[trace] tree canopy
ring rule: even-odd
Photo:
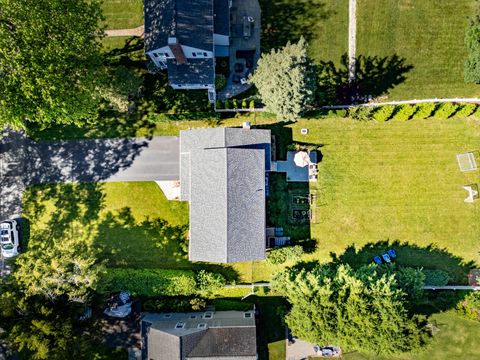
[[[6,125],[21,127],[25,119],[45,125],[52,123],[79,123],[84,119],[92,117],[96,112],[99,100],[98,87],[104,77],[102,63],[100,39],[103,33],[100,27],[100,22],[103,17],[99,0],[51,0],[47,1],[29,0],[0,0],[0,128]]]
[[[313,100],[316,87],[316,79],[313,64],[307,53],[305,40],[301,38],[298,43],[294,44],[289,43],[281,49],[275,50],[274,48],[270,53],[264,54],[258,62],[258,67],[254,74],[250,77],[250,81],[256,86],[267,111],[275,113],[279,119],[286,120],[295,120],[305,111],[305,107],[311,104]]]
[[[375,266],[364,267],[355,271],[349,265],[330,266],[318,265],[310,270],[295,268],[285,270],[274,278],[273,288],[285,295],[292,306],[290,313],[286,317],[286,322],[296,336],[312,343],[338,345],[344,348],[379,354],[389,354],[410,351],[418,348],[424,344],[428,336],[424,328],[424,318],[410,316],[405,306],[405,294],[399,287],[394,275],[381,274]]]

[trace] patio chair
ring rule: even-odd
[[[469,184],[471,185],[466,185],[462,187],[468,192],[468,194],[467,198],[465,198],[464,202],[471,203],[475,202],[473,201],[479,198],[479,194],[478,185],[476,184]]]
[[[389,249],[387,252],[387,253],[390,257],[391,259],[395,259],[397,257],[396,253],[394,249]]]
[[[380,256],[376,255],[378,256],[374,256],[373,259],[373,260],[377,265],[381,265],[382,264],[382,260]]]
[[[391,259],[389,255],[386,253],[382,255],[383,260],[387,263],[391,263]]]

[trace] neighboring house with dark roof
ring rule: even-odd
[[[230,40],[230,0],[144,0],[145,26],[145,52],[157,67],[167,70],[170,84],[174,89],[208,89],[210,101],[215,99],[215,56],[228,56]]]
[[[212,311],[185,313],[148,313],[144,314],[141,321],[142,343],[142,359],[151,360],[257,360],[255,315],[253,310],[245,312],[237,311]]]
[[[180,182],[181,192],[180,199],[190,203],[189,260],[196,261],[226,263],[264,259],[266,243],[266,212],[265,173],[270,170],[271,160],[271,130],[236,128],[210,128],[180,131]]]

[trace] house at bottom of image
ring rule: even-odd
[[[141,321],[142,343],[142,359],[151,360],[257,360],[257,352],[255,316],[255,310],[245,312],[241,311],[214,311],[179,313],[145,313]]]

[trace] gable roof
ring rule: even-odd
[[[187,356],[187,359],[193,359],[197,358],[206,359],[213,359],[232,356],[240,358],[245,357],[252,357],[256,360],[256,331],[255,327],[241,327],[239,328],[211,328],[205,333],[193,349]]]
[[[263,259],[265,258],[265,182],[266,158],[270,158],[270,131],[227,128],[181,131],[181,200],[190,200],[190,227],[189,258],[193,261],[203,261],[225,263]]]
[[[235,311],[212,312],[212,318],[204,319],[204,312],[181,313],[145,313],[142,318],[142,336],[144,341],[143,358],[159,360],[194,360],[198,358],[204,359],[223,359],[227,356],[229,360],[242,359],[256,359],[256,332],[254,316],[247,318],[243,316],[245,312]],[[184,327],[177,330],[176,325],[180,322],[184,322]],[[205,324],[205,328],[198,328],[198,324]]]
[[[201,49],[207,51],[213,51],[213,4],[212,0],[197,0],[193,1],[183,0],[144,0],[144,7],[145,29],[145,51],[148,52],[158,49],[168,44],[168,37],[176,37],[179,43],[183,45]]]
[[[214,69],[215,67],[213,58],[207,58],[205,59],[189,59],[187,63],[183,64],[175,64],[173,59],[168,59],[167,64],[169,83],[184,85],[190,84],[209,85],[214,83],[214,79],[215,73]]]

